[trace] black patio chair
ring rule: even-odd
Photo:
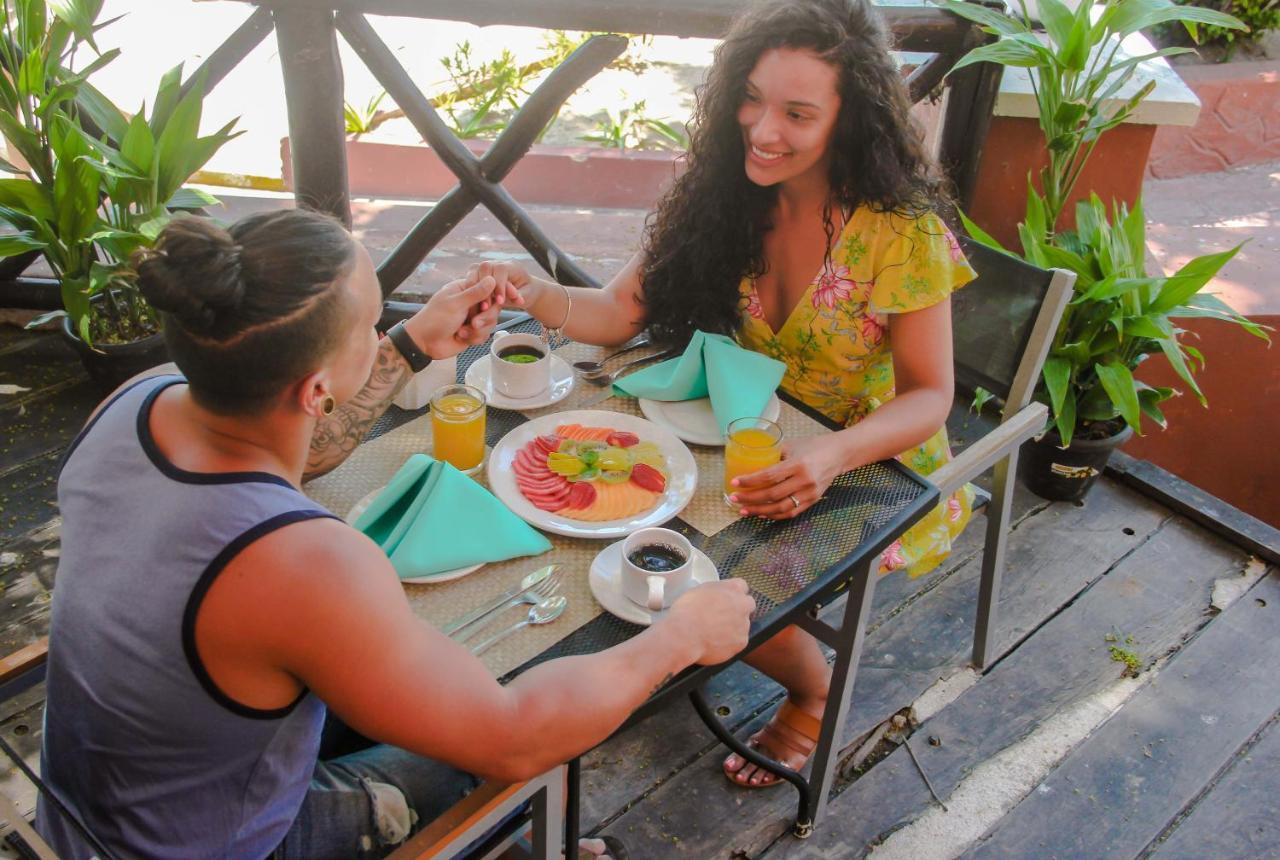
[[[982,499],[987,521],[972,661],[978,669],[988,666],[992,656],[998,598],[1020,445],[1044,431],[1049,416],[1046,405],[1030,401],[1062,314],[1072,294],[1076,274],[1060,269],[1043,269],[963,237],[960,242],[978,277],[952,296],[956,401],[950,422],[953,445],[980,429],[986,432],[958,452],[952,461],[928,476],[944,498],[994,466],[992,493]],[[999,423],[992,427],[971,409],[979,389],[991,393],[990,405],[999,406]]]

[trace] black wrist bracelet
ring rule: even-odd
[[[407,331],[403,322],[398,322],[387,331],[387,337],[403,357],[413,373],[421,372],[432,362],[432,358],[419,348]]]

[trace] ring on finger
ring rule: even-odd
[[[801,504],[794,494],[788,494],[788,498],[792,501],[794,508],[798,509],[801,505]]]

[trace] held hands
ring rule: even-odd
[[[467,347],[484,342],[495,328],[503,299],[492,276],[473,280],[459,279],[445,285],[431,297],[422,310],[405,322],[406,329],[422,350],[435,359],[446,358],[457,354]]]
[[[744,579],[735,579],[706,583],[688,590],[673,603],[662,625],[675,625],[693,640],[695,657],[694,662],[701,665],[714,665],[728,661],[742,651],[748,643],[750,618],[756,604]]]
[[[740,477],[733,482],[738,489],[730,496],[744,515],[756,515],[777,520],[792,518],[817,502],[837,475],[850,468],[841,446],[840,434],[831,434],[824,437],[800,438],[785,443],[781,463]]]

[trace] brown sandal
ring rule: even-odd
[[[748,741],[747,745],[754,750],[761,751],[761,740],[766,741],[769,748],[804,756],[804,760],[794,769],[799,769],[807,763],[817,745],[821,727],[821,720],[801,710],[786,699],[767,724]],[[753,789],[772,787],[786,781],[768,770],[760,783],[743,782],[735,778],[742,768],[752,764],[744,759],[742,764],[736,770],[728,770],[728,757],[723,768],[726,776],[735,786]],[[779,731],[778,726],[783,726],[809,743],[802,746],[787,734]],[[735,753],[731,757],[742,758]]]

